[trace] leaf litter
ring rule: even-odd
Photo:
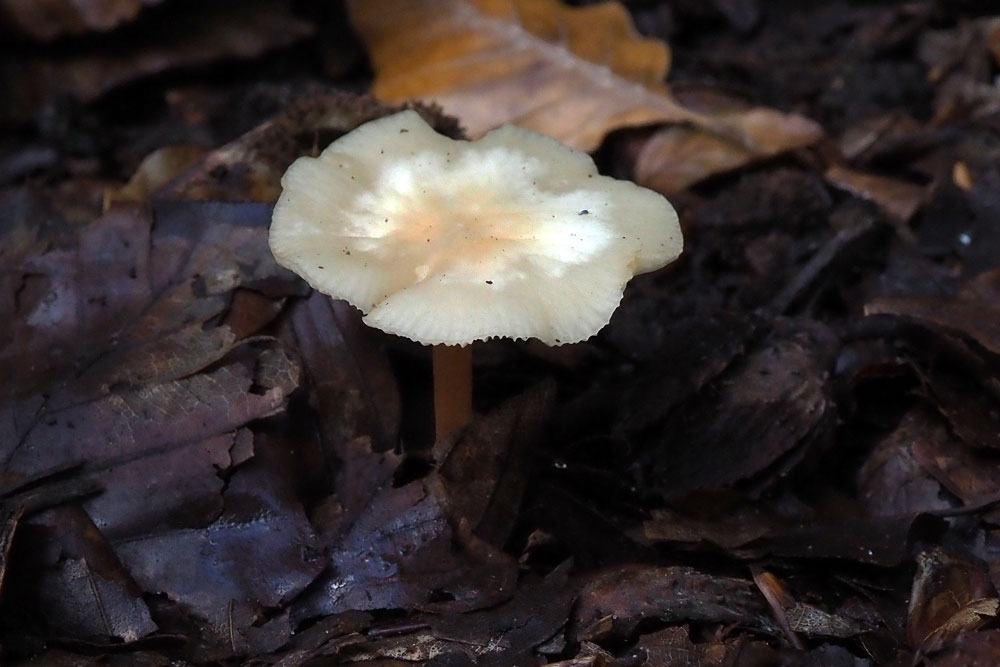
[[[0,141],[0,315],[8,325],[0,331],[0,516],[0,643],[4,664],[317,664],[358,663],[637,665],[645,664],[932,665],[987,664],[996,651],[998,509],[1000,499],[996,194],[996,18],[929,2],[873,7],[837,2],[811,13],[752,2],[590,4],[461,1],[402,7],[383,0],[324,12],[278,3],[254,3],[232,38],[192,52],[174,27],[193,9],[184,3],[59,4],[48,19],[10,3],[28,68],[3,67],[17,93],[5,115],[16,131]],[[284,167],[407,98],[438,102],[445,109],[415,105],[436,128],[456,138],[515,120],[596,153],[601,168],[668,192],[681,211],[688,246],[680,263],[634,281],[608,329],[571,351],[495,341],[477,347],[477,419],[455,440],[427,443],[427,351],[363,328],[357,311],[314,293],[274,263],[266,247],[267,224]],[[225,6],[198,18],[193,45],[227,21]],[[232,69],[231,56],[243,58],[244,76],[200,79],[198,73]],[[136,29],[164,17],[149,44],[135,43]],[[366,48],[373,70],[345,66]],[[109,35],[123,47],[112,52],[87,31]],[[74,72],[58,86],[38,71]],[[278,84],[263,73],[296,73]]]

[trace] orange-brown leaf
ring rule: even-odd
[[[674,193],[712,175],[738,168],[754,161],[813,144],[822,137],[822,130],[816,123],[802,116],[765,108],[755,107],[748,109],[707,114],[715,126],[713,132],[695,127],[673,126],[660,130],[646,143],[638,156],[635,167],[635,178],[638,183],[667,194]]]
[[[669,50],[663,42],[638,36],[625,10],[615,2],[578,9],[565,7],[554,0],[437,0],[431,3],[408,0],[351,0],[348,5],[353,23],[367,44],[377,75],[373,93],[382,100],[397,101],[417,97],[439,103],[445,111],[459,118],[473,137],[508,121],[551,135],[580,150],[594,150],[607,132],[617,128],[664,122],[697,121],[698,115],[681,107],[668,96],[662,82],[669,67]]]
[[[514,123],[550,135],[579,150],[594,151],[607,133],[620,128],[663,123],[678,124],[652,144],[639,166],[640,182],[664,192],[673,192],[712,174],[818,140],[822,133],[818,125],[803,117],[760,108],[703,112],[679,104],[663,85],[671,56],[665,43],[639,36],[622,6],[614,1],[582,8],[567,8],[555,0],[348,0],[352,21],[367,45],[376,70],[375,96],[394,103],[414,97],[436,102],[462,122],[474,137],[504,123]]]

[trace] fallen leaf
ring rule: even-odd
[[[411,3],[404,0],[355,0],[349,4],[352,22],[368,46],[376,71],[375,96],[391,102],[418,97],[439,104],[446,112],[458,118],[474,138],[504,123],[515,123],[554,137],[578,150],[593,151],[611,130],[660,123],[691,123],[755,154],[767,151],[766,139],[776,133],[761,131],[777,122],[796,123],[815,140],[820,134],[819,127],[803,118],[760,109],[736,116],[709,116],[682,107],[667,92],[663,82],[670,61],[666,44],[638,36],[623,8],[616,3],[605,3],[583,8],[568,8],[553,0],[444,0],[434,3]]]
[[[509,0],[500,2],[453,0],[431,3],[412,3],[405,0],[366,1],[348,3],[352,22],[367,44],[377,72],[373,93],[382,100],[397,101],[418,97],[440,104],[445,112],[459,118],[474,138],[508,121],[551,135],[580,150],[593,150],[610,129],[668,121],[685,121],[694,117],[667,97],[662,86],[670,58],[664,43],[638,37],[623,7],[613,2],[582,9],[569,9],[554,0]]]
[[[959,446],[940,418],[935,417],[931,411],[917,407],[907,412],[896,427],[878,442],[858,472],[857,479],[861,502],[870,516],[891,516],[951,509],[952,504],[941,495],[941,483],[934,479],[933,473],[924,462],[927,451],[954,451]]]
[[[133,642],[154,632],[158,629],[142,596],[142,591],[119,560],[111,545],[92,523],[87,514],[78,507],[68,506],[48,510],[30,520],[34,527],[44,526],[56,536],[59,551],[55,563],[37,562],[33,566],[41,570],[39,590],[41,607],[53,621],[55,630],[67,636],[81,637],[100,642]]]
[[[460,533],[451,527],[441,504],[418,480],[394,489],[390,480],[373,492],[367,506],[345,529],[332,534],[336,537],[328,547],[332,564],[307,594],[295,602],[293,619],[299,620],[348,611],[402,608],[449,608],[459,611],[489,606],[509,597],[513,591],[516,566],[509,557],[467,533]]]
[[[401,414],[399,389],[384,347],[376,341],[372,331],[362,323],[360,312],[345,302],[332,299],[324,294],[314,291],[308,298],[295,304],[290,314],[291,329],[296,345],[301,352],[309,379],[312,401],[319,414],[319,422],[325,449],[332,455],[349,456],[354,452],[349,442],[361,436],[368,437],[377,452],[394,450],[398,442]]]
[[[573,615],[572,640],[603,640],[628,637],[645,618],[656,618],[662,622],[677,623],[692,621],[727,624],[737,623],[772,632],[775,628],[767,619],[765,608],[752,582],[741,579],[711,576],[686,567],[660,567],[648,565],[627,565],[608,569],[591,575],[582,589]]]
[[[177,200],[254,201],[275,203],[281,191],[281,176],[293,161],[303,155],[315,155],[332,141],[361,124],[400,109],[386,106],[369,97],[322,89],[296,96],[283,111],[234,140],[207,153],[203,158],[152,193],[156,200]],[[408,105],[419,111],[436,130],[456,138],[461,134],[455,122],[435,109],[418,104]]]
[[[205,643],[205,659],[274,651],[287,641],[293,631],[287,614],[273,615],[274,610],[282,607],[310,584],[326,564],[318,542],[299,502],[294,496],[292,480],[274,471],[273,463],[261,459],[260,451],[253,461],[233,472],[225,491],[223,511],[213,523],[158,530],[115,543],[115,550],[143,590],[166,597],[182,615],[189,618]]]
[[[915,438],[912,447],[912,453],[926,472],[934,477],[937,482],[967,506],[973,506],[1000,493],[1000,469],[987,454],[970,447],[962,446],[951,438],[946,438],[939,436],[945,429],[937,423],[934,430],[938,432],[937,437]],[[1000,514],[995,509],[984,513],[984,518],[992,523],[1000,523]]]
[[[802,116],[759,107],[747,109],[738,108],[731,110],[719,109],[701,111],[702,115],[711,119],[717,128],[726,128],[725,134],[705,130],[706,122],[697,123],[695,127],[673,126],[659,130],[645,143],[637,156],[634,171],[636,183],[666,194],[674,194],[710,176],[734,170],[750,163],[814,144],[822,138],[823,132],[818,124]]]
[[[171,181],[180,173],[200,159],[207,152],[203,147],[188,145],[163,146],[144,158],[133,175],[114,197],[116,200],[141,202],[149,199],[151,195]]]
[[[924,664],[928,667],[967,667],[975,665],[995,665],[1000,658],[1000,631],[991,629],[961,633],[945,646],[939,650],[924,658]]]
[[[1000,96],[991,78],[991,61],[995,56],[991,51],[996,48],[996,33],[1000,20],[994,16],[985,16],[975,19],[963,21],[953,27],[926,31],[921,35],[917,48],[918,57],[928,69],[928,78],[935,83],[935,125],[959,122],[965,119],[986,116],[1000,109]]]
[[[481,661],[490,664],[520,664],[534,652],[536,648],[559,634],[564,628],[577,597],[579,582],[568,580],[568,564],[564,564],[548,574],[544,579],[531,577],[519,582],[513,599],[490,609],[461,614],[448,614],[430,618],[429,623],[433,636],[466,647]]]
[[[835,559],[889,566],[897,565],[909,557],[912,544],[925,537],[940,534],[945,521],[930,513],[887,516],[858,516],[830,519],[813,516],[783,517],[767,511],[748,510],[723,520],[710,515],[704,519],[686,517],[667,510],[657,510],[651,518],[643,523],[641,539],[653,544],[664,543],[677,547],[704,548],[705,544],[717,546],[734,557],[746,559],[767,557]]]
[[[220,359],[238,344],[229,328],[202,325],[227,310],[231,291],[241,285],[290,295],[301,289],[296,278],[278,267],[265,246],[269,207],[241,204],[158,204],[155,224],[147,208],[120,205],[79,231],[78,248],[54,248],[9,267],[10,288],[16,295],[7,345],[0,347],[0,375],[17,379],[2,390],[23,397],[72,367],[76,369],[77,380],[51,396],[51,403],[73,401],[120,383],[138,384],[183,378]]]
[[[714,667],[718,665],[760,665],[775,664],[779,659],[775,651],[762,641],[755,641],[743,636],[733,637],[717,636],[708,641],[692,642],[690,629],[686,626],[671,627],[641,636],[628,657],[641,661],[640,665],[656,665],[660,667]],[[830,667],[830,663],[819,663],[826,667]]]
[[[994,354],[1000,354],[1000,268],[981,273],[968,281],[954,297],[919,296],[915,297],[881,297],[865,305],[865,315],[891,314],[915,320],[927,326],[940,327],[948,331],[959,333],[975,341]]]
[[[796,600],[778,578],[771,572],[761,570],[752,567],[754,581],[771,606],[773,614],[784,631],[791,645],[802,650],[802,644],[795,633],[802,633],[812,636],[819,636],[845,638],[856,636],[865,631],[850,619],[823,610],[815,606]]]
[[[474,533],[499,549],[507,541],[519,511],[522,498],[530,476],[532,455],[541,441],[541,435],[554,399],[554,386],[547,383],[506,402],[488,415],[472,422],[447,453],[429,480],[446,506],[454,521],[465,520],[472,526]]]
[[[884,213],[897,223],[906,223],[919,210],[927,196],[925,188],[905,181],[885,176],[861,172],[838,165],[833,165],[824,174],[829,183],[862,199],[873,201]],[[898,229],[906,229],[901,226],[897,226]],[[912,237],[911,233],[907,232],[907,236]]]
[[[693,409],[677,406],[654,439],[658,446],[651,454],[650,483],[668,497],[677,497],[698,489],[719,487],[758,476],[774,464],[779,466],[774,476],[779,476],[801,456],[789,456],[798,447],[800,451],[809,441],[826,437],[830,427],[830,400],[826,377],[839,344],[830,330],[812,325],[796,333],[794,323],[787,330],[773,335],[770,341],[750,353],[718,379],[715,399],[706,403],[691,399],[696,405]]]
[[[78,640],[100,637],[134,641],[156,629],[150,620],[207,628],[199,644],[205,652],[229,658],[234,652],[273,650],[291,633],[287,613],[266,620],[263,607],[238,603],[227,613],[228,600],[258,599],[270,608],[282,605],[286,593],[304,588],[324,565],[298,547],[314,539],[301,507],[289,501],[234,511],[244,469],[261,455],[247,424],[283,412],[289,394],[299,386],[299,366],[274,340],[245,340],[275,314],[262,300],[273,302],[301,290],[298,280],[277,267],[266,246],[267,206],[182,202],[143,207],[119,204],[95,221],[36,231],[48,243],[33,245],[30,235],[3,258],[3,301],[11,305],[10,333],[0,350],[0,374],[19,380],[5,384],[0,402],[0,444],[5,480],[30,480],[58,468],[77,466],[76,480],[104,491],[81,502],[89,516],[85,524],[46,520],[47,513],[26,519],[35,537],[25,548],[41,553],[52,549],[37,528],[62,525],[75,544],[103,545],[100,560],[90,551],[70,551],[35,577],[45,582],[44,606],[55,612],[61,635]],[[269,549],[286,555],[260,564],[269,574],[231,582],[222,600],[189,578],[216,583],[232,576],[227,568],[253,572],[229,556],[203,562],[208,574],[179,557],[162,558],[175,547],[185,554],[209,553],[215,547],[258,558]],[[245,310],[260,308],[264,316],[241,315],[241,339],[222,322],[237,289],[256,291],[262,298],[239,306]],[[252,482],[260,494],[272,482],[268,479]],[[259,585],[279,590],[269,597]]]
[[[909,642],[912,647],[930,651],[964,631],[977,628],[985,622],[985,617],[995,616],[998,609],[998,601],[986,567],[967,558],[949,553],[939,547],[918,554],[916,571],[911,595],[906,629]]]

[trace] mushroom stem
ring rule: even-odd
[[[435,439],[439,440],[465,425],[471,420],[472,410],[472,346],[433,345],[432,351],[435,423]]]

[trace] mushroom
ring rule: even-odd
[[[587,340],[609,322],[632,275],[657,269],[677,258],[683,247],[677,215],[664,196],[630,182],[599,175],[592,158],[544,135],[508,124],[472,142],[440,136],[412,109],[366,123],[333,142],[319,156],[298,158],[282,177],[282,193],[274,209],[269,240],[275,258],[320,291],[360,308],[368,325],[433,347],[435,430],[439,439],[467,423],[471,416],[471,342],[495,337],[536,338],[552,346]]]

